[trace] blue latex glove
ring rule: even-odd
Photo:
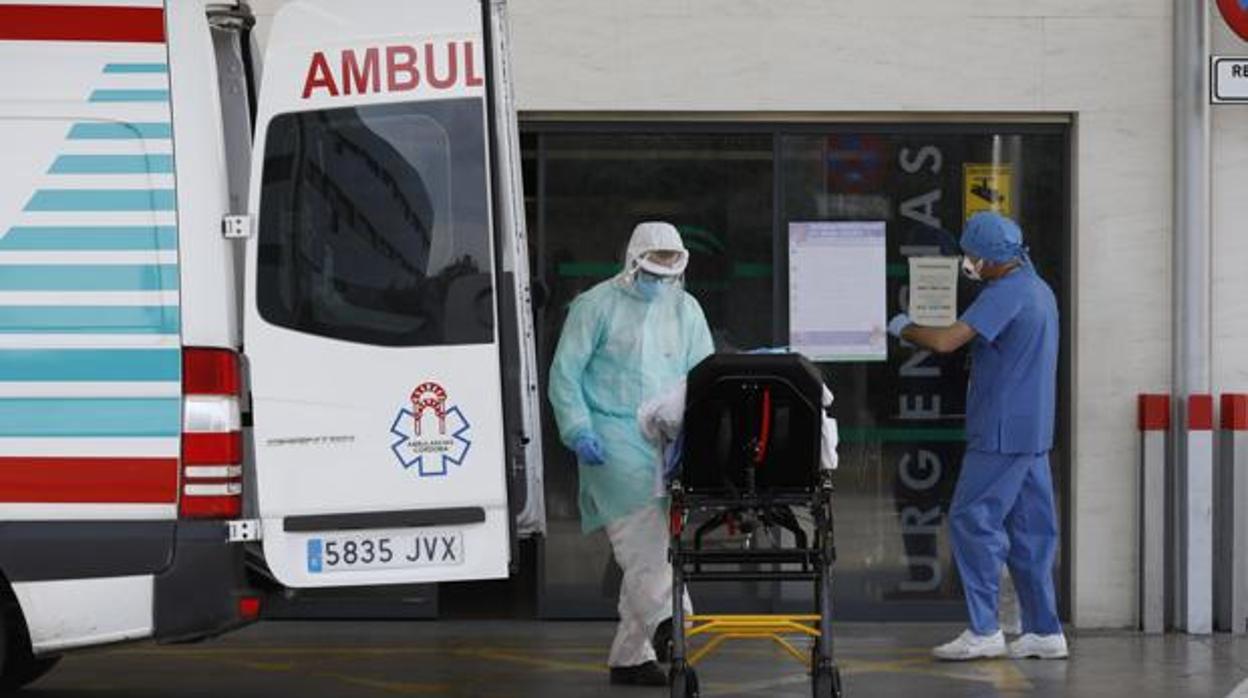
[[[682,430],[678,435],[675,441],[668,446],[664,454],[664,480],[665,484],[670,484],[675,474],[680,469],[682,458],[685,432]]]
[[[913,324],[911,318],[905,313],[900,313],[892,318],[888,325],[888,333],[900,340],[902,331],[907,325]]]
[[[577,437],[572,447],[577,455],[580,463],[591,466],[599,466],[605,463],[605,452],[599,437],[591,432]]]

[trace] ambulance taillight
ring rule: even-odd
[[[239,517],[242,512],[242,445],[240,395],[241,388],[239,358],[234,351],[212,348],[186,348],[183,352],[183,401],[182,456],[179,513],[182,518],[218,519]]]

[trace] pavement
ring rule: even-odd
[[[476,697],[668,696],[666,689],[608,687],[604,657],[614,626],[604,622],[487,621],[263,622],[221,638],[196,644],[169,646],[138,644],[68,655],[47,677],[29,687],[27,695],[48,698],[221,698],[437,696]],[[934,624],[838,624],[835,648],[844,676],[846,696],[1042,696],[1227,697],[1248,675],[1248,640],[1219,635],[1199,639],[1176,635],[1147,637],[1123,632],[1082,632],[1071,636],[1072,657],[1068,661],[998,660],[961,664],[938,663],[929,658],[928,648],[957,634],[959,627]],[[742,641],[726,645],[699,667],[703,696],[807,697],[812,694],[804,668],[768,642]]]

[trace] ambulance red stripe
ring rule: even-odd
[[[161,7],[87,6],[77,5],[12,5],[0,4],[0,40],[37,41],[79,41],[100,42],[165,43],[164,13]]]
[[[177,500],[178,476],[178,460],[174,458],[73,458],[51,457],[2,457],[0,461],[0,502],[15,503],[79,503],[174,504]]]

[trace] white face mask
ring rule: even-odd
[[[981,271],[984,263],[982,259],[972,263],[968,257],[963,256],[961,268],[964,275],[969,279],[973,281],[982,281]]]

